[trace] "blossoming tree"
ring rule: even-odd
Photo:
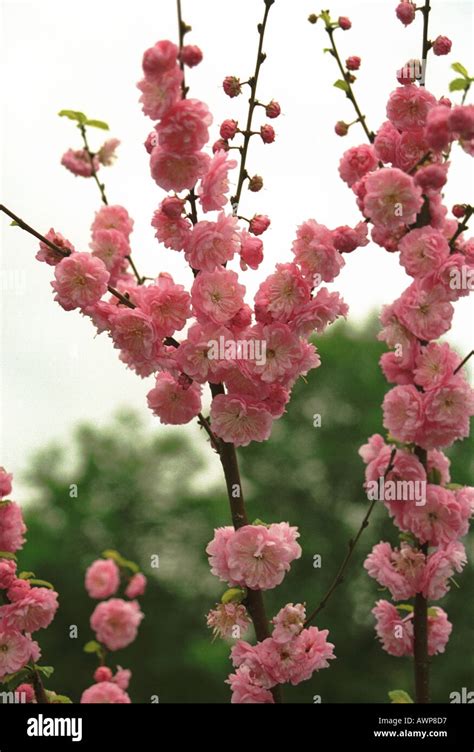
[[[109,205],[101,170],[112,163],[119,141],[110,138],[96,152],[89,147],[90,129],[109,126],[71,109],[59,113],[77,124],[83,147],[66,151],[61,163],[74,174],[96,183],[102,204],[92,221],[90,251],[77,251],[72,242],[52,228],[43,236],[2,205],[2,211],[41,242],[37,258],[53,268],[55,301],[67,311],[77,310],[111,340],[122,362],[141,378],[154,377],[147,404],[163,424],[182,425],[196,419],[223,466],[232,524],[217,529],[207,548],[212,573],[229,586],[206,620],[216,635],[237,640],[230,653],[236,671],[229,678],[233,702],[280,703],[282,684],[304,682],[335,657],[327,631],[311,624],[335,590],[375,505],[371,504],[328,593],[308,616],[303,602],[286,604],[270,621],[262,593],[279,585],[301,553],[298,530],[287,522],[248,520],[235,448],[270,438],[273,422],[283,417],[295,381],[321,364],[315,345],[308,340],[349,311],[339,294],[327,289],[344,267],[344,256],[372,241],[390,252],[400,251],[400,262],[414,280],[406,292],[382,313],[382,337],[394,351],[383,356],[381,365],[388,380],[396,384],[384,400],[384,424],[390,435],[372,437],[361,451],[369,482],[424,481],[427,485],[424,506],[397,496],[384,500],[403,537],[398,549],[382,541],[365,562],[368,573],[389,589],[394,601],[414,599],[414,605],[379,601],[374,611],[383,647],[395,655],[415,655],[417,702],[429,700],[428,657],[444,649],[451,627],[443,610],[427,604],[447,592],[449,578],[466,560],[459,538],[465,534],[473,508],[472,489],[450,487],[448,462],[440,449],[467,435],[469,415],[474,412],[474,396],[462,372],[461,359],[446,345],[434,341],[450,329],[454,300],[470,291],[467,285],[452,285],[473,269],[474,248],[464,234],[473,209],[468,205],[454,207],[455,219],[447,219],[441,193],[447,180],[451,145],[457,141],[469,155],[474,151],[474,107],[437,99],[424,88],[427,53],[448,54],[451,44],[445,36],[428,41],[429,0],[420,9],[405,1],[395,11],[404,25],[412,22],[418,10],[424,17],[421,85],[414,80],[420,65],[412,61],[399,71],[399,87],[388,97],[387,120],[376,133],[370,130],[352,89],[361,60],[353,55],[343,64],[335,42],[336,35],[352,26],[347,16],[334,21],[327,10],[308,19],[323,25],[331,43],[328,49],[343,76],[336,83],[357,111],[354,123],[337,122],[335,132],[343,137],[356,122],[362,126],[369,143],[347,150],[340,161],[339,174],[353,191],[363,218],[354,228],[343,224],[332,230],[313,218],[299,224],[289,259],[283,259],[260,285],[252,303],[246,299],[245,277],[258,269],[264,255],[263,237],[271,222],[267,215],[242,216],[240,206],[244,190],[259,193],[264,179],[249,172],[248,155],[251,138],[270,146],[276,138],[272,122],[281,115],[278,101],[260,102],[257,87],[265,58],[264,39],[273,0],[263,0],[255,70],[245,82],[232,75],[223,80],[223,91],[230,99],[249,93],[247,116],[242,123],[230,117],[220,124],[217,141],[207,150],[213,120],[206,104],[190,96],[185,74],[202,60],[201,49],[184,41],[191,29],[184,21],[178,0],[179,43],[161,40],[144,52],[139,87],[143,112],[154,124],[145,141],[152,179],[164,193],[151,220],[160,247],[182,254],[190,273],[189,288],[176,284],[168,272],[150,279],[141,275],[132,257],[130,238],[134,224],[124,206]],[[133,640],[142,615],[137,605],[115,598],[98,605],[90,622],[99,639],[91,648],[100,656]],[[96,684],[84,693],[83,702],[125,702],[126,678],[101,665],[95,674]],[[94,563],[85,580],[91,597],[108,598],[118,589],[117,562],[107,559]],[[141,578],[127,585],[131,599],[143,589]],[[243,639],[252,622],[257,644]],[[202,404],[209,389],[209,413]],[[463,72],[466,94],[471,79]],[[118,637],[112,625],[123,625]]]

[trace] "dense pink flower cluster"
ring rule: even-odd
[[[20,507],[16,502],[4,499],[12,490],[12,475],[0,467],[0,588],[2,596],[0,610],[0,684],[8,674],[13,674],[27,666],[32,667],[39,660],[41,653],[38,643],[32,638],[32,633],[48,627],[54,618],[58,607],[58,595],[52,588],[35,586],[34,579],[30,583],[31,573],[18,573],[15,553],[23,547],[26,529]],[[24,684],[25,692],[31,702],[34,694],[30,684]]]

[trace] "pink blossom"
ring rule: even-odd
[[[445,548],[441,547],[427,557],[427,561],[422,580],[422,590],[424,597],[430,600],[437,600],[443,597],[450,589],[449,581],[455,571],[460,573],[467,562],[465,549],[462,543],[454,540],[449,543]]]
[[[352,24],[349,18],[344,16],[339,16],[338,21],[339,27],[343,30],[348,30],[351,28]]]
[[[144,574],[139,572],[133,575],[129,581],[125,591],[126,598],[134,599],[143,595],[145,592],[147,584],[147,579]]]
[[[212,400],[211,411],[211,420],[214,433],[225,441],[233,443],[237,446],[246,446],[252,441],[266,441],[270,436],[273,420],[272,415],[267,409],[254,404],[244,396],[218,395]]]
[[[252,234],[257,236],[263,234],[267,230],[271,223],[269,217],[265,215],[256,214],[251,218],[249,225],[249,230]]]
[[[447,343],[439,343],[431,342],[427,346],[423,347],[417,359],[416,368],[414,373],[415,383],[423,387],[425,391],[430,389],[437,388],[449,381],[460,362],[460,358],[450,347]]]
[[[163,272],[158,275],[153,285],[142,286],[137,294],[137,298],[141,309],[150,318],[156,337],[161,338],[171,336],[174,332],[183,328],[191,314],[189,294],[182,285],[175,284],[170,274]]]
[[[331,282],[339,273],[345,262],[335,247],[333,234],[326,226],[318,224],[315,220],[309,219],[297,228],[297,236],[292,245],[292,250],[295,256],[296,263],[300,266],[304,276],[315,285],[315,278],[318,274],[320,279],[326,282]]]
[[[351,56],[346,59],[346,68],[351,71],[355,71],[359,69],[360,67],[361,62],[361,58],[357,56]]]
[[[438,485],[428,484],[426,492],[426,504],[418,507],[414,504],[407,504],[404,513],[402,530],[413,533],[421,543],[427,543],[431,546],[447,545],[453,540],[466,534],[468,527],[468,522],[464,517],[462,508],[453,492]]]
[[[180,100],[183,75],[179,67],[175,67],[166,71],[157,77],[146,77],[137,84],[137,88],[142,92],[139,101],[141,101],[143,113],[155,121],[158,120],[174,105]]]
[[[130,247],[126,238],[122,233],[117,230],[109,229],[111,230],[97,230],[94,234],[93,239],[90,245],[93,257],[101,259],[110,275],[110,284],[115,284],[120,274],[126,267],[125,257],[130,254]]]
[[[351,253],[359,247],[364,247],[369,243],[367,235],[368,232],[367,223],[363,222],[359,222],[354,229],[347,226],[340,226],[333,231],[333,240],[335,248],[342,253]]]
[[[422,158],[428,149],[423,128],[415,128],[402,133],[397,143],[395,150],[395,158],[392,166],[397,167],[406,172],[408,172],[415,167]],[[417,186],[420,182],[415,179],[415,183]]]
[[[452,43],[448,37],[439,35],[434,41],[432,47],[434,55],[440,56],[447,55],[451,51]]]
[[[447,174],[449,166],[449,162],[444,164],[432,164],[419,168],[415,174],[414,179],[416,184],[420,186],[425,194],[429,191],[438,191],[447,183]]]
[[[348,306],[337,292],[330,293],[327,288],[320,288],[314,297],[307,303],[296,310],[295,314],[290,317],[288,324],[293,331],[300,337],[308,337],[315,331],[322,333],[328,325],[334,322],[338,317],[342,316],[346,317],[348,312]]]
[[[236,135],[238,128],[238,122],[233,119],[227,119],[223,121],[220,127],[220,134],[221,138],[226,140],[230,140]]]
[[[210,611],[207,616],[207,626],[213,630],[213,634],[217,637],[226,638],[236,638],[240,639],[248,630],[251,620],[246,609],[242,604],[233,603],[221,604],[216,605],[216,608]]]
[[[13,475],[6,472],[5,468],[0,467],[0,499],[6,497],[10,495],[12,490],[12,483]]]
[[[261,525],[246,525],[238,530],[227,542],[227,557],[231,581],[249,588],[263,590],[272,589],[281,583],[293,560],[301,557],[301,548],[295,540],[300,536],[296,527],[290,527],[287,522],[268,526]]]
[[[159,186],[166,191],[173,190],[177,192],[187,189],[192,189],[198,179],[202,177],[206,172],[210,163],[210,157],[202,152],[186,153],[175,153],[167,151],[158,146],[153,149],[151,156],[150,165],[152,177]]]
[[[289,603],[282,608],[272,620],[274,627],[272,637],[275,642],[282,644],[289,642],[300,633],[303,629],[306,618],[306,612],[303,604],[295,604]]]
[[[446,292],[441,285],[430,286],[429,282],[424,283],[417,280],[410,285],[394,305],[395,311],[401,323],[414,335],[420,339],[428,341],[439,337],[450,328],[454,310],[447,296]]]
[[[237,232],[237,217],[227,216],[221,211],[216,222],[202,221],[195,224],[187,239],[185,251],[186,260],[195,269],[213,272],[221,265],[232,259],[234,255],[239,249],[239,238]]]
[[[17,696],[24,697],[21,701],[30,704],[36,702],[35,697],[35,693],[32,685],[27,683],[22,683],[17,686],[15,691]]]
[[[16,569],[16,562],[8,559],[0,558],[0,590],[8,589],[15,579]]]
[[[39,660],[40,652],[37,643],[33,642],[29,636],[22,635],[20,632],[7,629],[0,626],[0,682],[6,675],[14,673],[22,668],[31,660]]]
[[[131,679],[132,673],[130,670],[121,668],[119,665],[116,674],[112,677],[112,682],[117,685],[120,689],[125,690],[128,688]]]
[[[424,573],[425,556],[421,551],[417,551],[406,543],[402,543],[400,551],[392,549],[391,544],[384,542],[376,544],[364,563],[364,567],[372,578],[376,579],[381,586],[388,588],[394,600],[402,600],[412,598],[420,588],[421,579]]]
[[[229,676],[227,683],[231,686],[232,692],[231,704],[270,704],[274,703],[273,696],[269,690],[256,683],[248,666],[242,666],[234,673]]]
[[[61,159],[61,164],[76,176],[90,177],[100,169],[100,163],[97,154],[91,158],[90,154],[85,149],[77,150],[70,149],[65,152]]]
[[[181,48],[180,54],[180,58],[182,62],[186,65],[191,68],[197,66],[201,62],[203,58],[203,54],[201,50],[198,46],[194,45],[186,45]]]
[[[218,342],[222,336],[225,342],[233,339],[232,332],[228,329],[211,323],[204,326],[195,324],[189,328],[187,338],[180,343],[180,347],[176,351],[176,362],[184,373],[199,383],[204,383],[209,380],[215,383],[219,383],[228,367],[229,363],[209,356],[211,341]]]
[[[234,536],[235,532],[233,526],[226,526],[214,530],[214,539],[206,546],[206,553],[208,554],[211,573],[222,581],[231,583],[231,578],[228,560],[227,545],[230,539]]]
[[[114,138],[106,141],[104,143],[100,148],[97,154],[100,163],[105,166],[109,166],[113,164],[116,158],[115,152],[117,148],[121,143],[118,139]]]
[[[444,486],[449,483],[451,479],[450,474],[450,467],[451,461],[444,453],[436,449],[433,449],[427,452],[427,466],[428,476],[434,470],[439,476],[439,481],[434,481],[439,483]]]
[[[224,324],[237,314],[244,302],[245,287],[238,282],[238,275],[232,271],[221,268],[211,272],[203,271],[198,274],[193,284],[191,294],[192,305],[198,320],[203,323],[211,321],[217,324]]]
[[[91,229],[93,236],[100,230],[117,230],[128,239],[133,229],[134,222],[130,217],[126,209],[119,205],[108,205],[102,207],[96,214]]]
[[[18,578],[16,579],[9,585],[7,593],[8,600],[12,603],[16,602],[22,599],[27,596],[31,588],[30,581]]]
[[[223,82],[223,89],[227,96],[233,98],[241,94],[241,86],[239,78],[232,76],[226,76]]]
[[[43,628],[48,627],[53,620],[58,607],[58,594],[53,590],[42,587],[32,587],[22,598],[9,605],[0,608],[0,615],[2,618],[2,623],[5,628],[31,633]]]
[[[278,117],[281,113],[281,108],[279,103],[275,100],[271,100],[271,102],[265,106],[265,110],[266,116],[272,119]]]
[[[109,681],[102,681],[86,689],[81,696],[80,704],[131,704],[130,696],[114,683]]]
[[[55,281],[50,284],[56,293],[55,300],[66,310],[71,310],[92,305],[98,301],[107,290],[107,286],[110,276],[102,260],[83,252],[75,253],[59,262],[55,268]]]
[[[100,599],[108,598],[117,592],[120,584],[120,573],[117,564],[111,559],[98,559],[89,566],[86,572],[85,581],[85,586],[88,593],[91,598]]]
[[[144,617],[137,602],[114,598],[107,601],[103,601],[97,605],[90,619],[91,628],[96,632],[97,640],[105,645],[107,649],[114,651],[126,647],[135,640],[139,624]]]
[[[228,160],[226,152],[218,151],[211,161],[208,171],[202,179],[198,191],[200,202],[204,212],[215,211],[219,210],[226,204],[228,200],[226,195],[229,190],[228,171],[237,167],[237,160]]]
[[[385,396],[383,403],[384,419],[383,424],[389,430],[391,434],[396,440],[404,442],[410,442],[415,441],[415,438],[422,424],[423,417],[422,408],[422,397],[415,387],[411,385],[400,385],[391,389]]]
[[[339,164],[339,173],[341,177],[350,187],[368,173],[376,168],[377,164],[377,159],[372,145],[363,144],[359,146],[353,147],[344,152]]]
[[[390,230],[394,230],[400,226],[413,223],[423,204],[421,189],[415,185],[413,178],[397,168],[383,168],[369,175],[365,183],[366,193],[363,204],[363,213],[375,224]]]
[[[423,227],[412,230],[404,236],[400,242],[399,248],[400,252],[400,262],[405,268],[408,274],[414,277],[420,277],[429,274],[432,270],[440,265],[445,259],[449,257],[450,251],[448,243],[446,239],[441,232],[430,227]]]
[[[94,681],[98,683],[107,681],[107,682],[112,680],[112,671],[109,667],[105,666],[99,666],[94,673],[93,678],[94,676]]]
[[[167,71],[171,70],[176,67],[178,52],[178,46],[169,40],[163,40],[158,42],[152,47],[147,49],[143,55],[142,64],[143,70],[146,76],[151,78],[160,76]]]
[[[379,434],[375,434],[368,438],[368,443],[361,446],[358,452],[362,459],[365,464],[369,463],[376,459],[379,455],[382,449],[386,446],[383,437]]]
[[[436,100],[434,96],[424,88],[413,84],[411,85],[399,87],[391,93],[387,105],[387,117],[394,126],[400,130],[409,130],[423,127],[426,123],[429,111],[436,105]]]
[[[272,126],[268,124],[261,125],[260,132],[261,138],[264,144],[269,144],[274,142],[275,138],[275,131]]]
[[[460,106],[455,107],[449,111],[448,124],[456,136],[464,140],[471,140],[474,136],[474,105]]]
[[[415,4],[409,0],[402,0],[397,6],[395,10],[398,19],[406,26],[412,23],[415,18],[415,10],[416,12]]]
[[[258,238],[252,235],[245,230],[242,230],[240,234],[240,244],[241,242],[240,255],[241,259],[240,266],[245,271],[249,267],[255,271],[263,260],[263,242]]]
[[[334,130],[337,136],[343,137],[347,135],[349,131],[349,125],[343,121],[337,121],[334,127]]]
[[[442,609],[438,607],[433,607],[436,612],[436,615],[428,615],[428,654],[431,656],[439,653],[443,653],[452,631],[452,624],[448,620],[446,612]]]
[[[176,217],[171,217],[163,210],[163,203],[159,209],[155,211],[151,223],[156,230],[155,236],[159,242],[164,244],[165,247],[178,251],[183,250],[189,239],[191,228],[191,223],[189,219],[180,216]]]
[[[469,435],[469,417],[474,414],[474,391],[462,377],[456,376],[438,388],[433,389],[428,392],[424,400],[425,422],[421,435],[417,437],[418,443],[427,449],[450,446],[455,440],[464,438]]]
[[[378,600],[372,611],[377,620],[376,627],[376,632],[384,650],[392,655],[397,656],[411,655],[413,652],[413,625],[410,618],[401,618],[395,606],[384,600]]]
[[[147,395],[148,406],[163,424],[179,425],[187,423],[197,416],[201,408],[201,387],[195,383],[184,386],[170,374],[164,372],[157,375],[155,386]]]
[[[450,113],[450,109],[443,105],[439,105],[432,108],[428,114],[426,122],[425,138],[429,147],[434,150],[438,151],[442,151],[447,148],[453,139],[453,137],[449,123]]]
[[[301,356],[301,347],[299,338],[292,331],[288,325],[279,322],[275,322],[264,326],[258,323],[249,333],[249,339],[266,343],[266,352],[264,362],[251,362],[249,366],[252,372],[258,374],[264,382],[270,383],[291,378],[293,372],[298,366]]]
[[[380,127],[376,135],[374,142],[375,155],[382,161],[388,163],[394,163],[397,149],[401,137],[399,132],[390,121],[386,121]]]
[[[217,140],[216,140],[212,146],[212,150],[213,154],[215,154],[220,151],[229,151],[230,147],[229,142],[226,140],[221,138]]]
[[[286,263],[288,264],[277,264],[275,272],[266,278],[259,288],[255,296],[255,308],[258,320],[272,320],[286,322],[299,307],[310,301],[311,293],[308,285],[296,264]],[[265,316],[259,316],[258,311],[265,312]]]
[[[57,252],[52,249],[42,241],[40,243],[40,249],[35,257],[38,260],[47,263],[48,265],[55,266],[64,258],[64,254]],[[65,238],[52,228],[45,234],[45,238],[52,242],[55,245],[64,250],[66,254],[73,253],[75,250],[74,246]]]
[[[200,151],[209,139],[208,127],[212,124],[212,117],[207,106],[202,102],[196,99],[182,99],[168,109],[162,117],[161,121],[156,127],[158,135],[158,142],[164,151],[182,155],[194,153]]]
[[[13,553],[22,548],[25,541],[23,536],[26,531],[26,527],[23,521],[21,509],[16,502],[9,502],[0,505],[0,551]]]

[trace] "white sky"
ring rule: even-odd
[[[149,221],[163,195],[149,176],[148,158],[142,144],[152,124],[141,112],[135,85],[140,76],[142,51],[161,38],[177,39],[174,0],[83,0],[79,5],[61,0],[3,0],[1,45],[2,79],[2,202],[43,233],[53,226],[82,250],[88,249],[90,223],[101,202],[94,182],[74,177],[60,166],[60,156],[69,147],[80,148],[79,135],[72,123],[56,116],[61,108],[79,109],[112,125],[110,135],[122,139],[117,166],[102,171],[110,202],[124,204],[134,219],[133,254],[141,272],[152,275],[167,269],[183,284],[191,282],[181,254],[159,248]],[[123,367],[105,335],[95,338],[91,324],[76,313],[66,313],[52,301],[50,268],[35,261],[37,242],[1,216],[1,318],[0,322],[1,408],[0,463],[17,473],[26,467],[29,454],[51,438],[66,438],[77,421],[86,419],[102,425],[120,404],[138,408],[155,428],[159,422],[148,414],[145,396],[151,385]],[[284,115],[272,122],[277,132],[276,144],[264,146],[254,138],[247,169],[264,177],[266,189],[255,196],[244,192],[242,214],[269,213],[273,227],[264,235],[266,263],[244,280],[251,294],[276,262],[290,260],[290,248],[297,224],[311,216],[330,227],[358,222],[359,216],[351,191],[340,181],[336,168],[342,151],[365,140],[357,125],[344,140],[333,134],[336,119],[354,120],[350,104],[331,84],[338,78],[335,61],[321,50],[327,43],[322,25],[310,26],[307,15],[321,8],[311,0],[277,0],[271,10],[265,47],[268,57],[262,68],[259,90],[261,100],[279,99]],[[233,74],[245,79],[253,72],[257,41],[256,24],[261,18],[264,3],[253,0],[183,0],[184,18],[194,28],[187,41],[202,46],[205,62],[188,74],[191,95],[206,102],[215,116],[211,140],[216,138],[219,123],[226,117],[245,120],[247,97],[229,101],[220,88],[224,75]],[[358,53],[363,60],[355,90],[372,130],[384,120],[385,99],[396,84],[394,71],[411,57],[420,57],[421,17],[406,30],[394,17],[395,0],[361,1],[330,2],[333,17],[350,15],[353,30],[336,34],[342,57]],[[350,320],[358,323],[372,310],[396,298],[409,281],[394,256],[372,245],[354,252],[334,284],[350,305]],[[445,34],[454,40],[452,55],[441,58],[430,55],[426,85],[437,96],[447,93],[451,62],[460,61],[473,72],[473,4],[468,0],[433,0],[429,36]],[[472,200],[474,184],[472,162],[456,147],[453,151],[447,205]],[[465,298],[458,302],[450,340],[465,354],[472,348],[473,305]],[[103,133],[91,132],[92,147],[100,145]]]

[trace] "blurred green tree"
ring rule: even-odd
[[[210,574],[204,550],[214,527],[230,524],[223,482],[218,482],[219,462],[202,435],[202,452],[186,432],[166,429],[150,435],[136,415],[124,410],[106,429],[83,425],[75,432],[72,450],[55,445],[38,452],[26,477],[34,490],[35,501],[28,509],[29,542],[21,556],[22,567],[53,581],[60,593],[61,608],[52,627],[40,635],[45,661],[57,665],[50,686],[78,701],[82,690],[91,684],[95,658],[83,654],[82,647],[92,636],[87,622],[94,605],[82,587],[85,568],[107,548],[114,548],[139,563],[151,581],[142,605],[146,615],[136,642],[116,657],[121,664],[135,672],[130,689],[134,702],[148,702],[154,694],[163,702],[227,702],[230,689],[223,683],[229,669],[229,645],[212,639],[204,617],[225,588]],[[362,487],[364,467],[356,451],[372,432],[382,432],[380,405],[387,387],[377,364],[384,347],[375,340],[376,322],[371,320],[361,331],[339,324],[317,342],[324,365],[297,384],[286,416],[275,424],[271,441],[243,449],[240,454],[250,518],[271,521],[287,520],[300,527],[303,558],[295,563],[282,586],[266,595],[268,612],[273,614],[287,602],[305,602],[311,611],[325,593],[368,506]],[[386,656],[375,639],[371,610],[377,598],[386,597],[361,567],[370,548],[381,539],[397,543],[396,532],[383,506],[376,507],[344,579],[315,623],[330,630],[330,638],[336,645],[337,661],[306,683],[284,691],[287,702],[387,702],[387,692],[397,687],[412,692],[412,661]],[[472,621],[465,607],[474,583],[473,533],[468,542],[469,565],[458,579],[459,585],[441,603],[456,626],[445,654],[433,660],[433,700],[449,702],[449,693],[465,686],[472,689]],[[454,481],[473,483],[472,439],[456,445],[450,453]],[[71,624],[80,628],[77,640],[69,637]],[[159,555],[159,569],[150,568],[150,557]],[[78,496],[70,495],[70,484],[77,484]]]

